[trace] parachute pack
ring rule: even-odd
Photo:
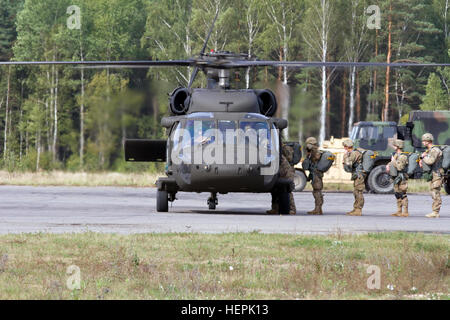
[[[362,153],[362,170],[367,173],[371,171],[373,168],[375,164],[376,154],[374,151],[370,150],[366,150],[358,148],[359,149],[355,149],[361,153]]]
[[[334,162],[336,158],[334,154],[329,151],[321,151],[321,157],[317,163],[317,164],[314,168],[314,166],[308,157],[305,159],[302,164],[302,169],[310,171],[316,169],[321,172],[324,173],[328,171],[330,169]]]
[[[329,151],[323,151],[320,159],[317,164],[317,170],[323,173],[327,172],[330,169],[334,162],[336,158],[334,154]]]
[[[404,171],[408,176],[413,176],[415,172],[419,166],[419,162],[420,158],[419,159],[419,154],[415,153],[402,153],[402,154],[407,156],[408,158],[408,164]],[[399,173],[395,166],[391,163],[390,162],[389,167],[390,167],[389,174],[393,177],[397,177]]]
[[[450,146],[442,146],[440,147],[443,153],[442,160],[442,166],[444,170],[449,170],[450,168]]]

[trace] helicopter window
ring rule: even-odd
[[[211,113],[207,112],[197,112],[195,113],[190,114],[186,117],[189,119],[196,118],[204,118],[213,119],[214,117],[215,116]]]
[[[234,134],[233,137],[228,137],[228,139],[234,139],[234,143],[233,141],[227,141],[227,134],[226,136],[227,130],[232,130],[233,132],[234,133],[236,129],[236,122],[231,120],[219,120],[218,123],[218,128],[222,135],[222,140],[223,138],[224,143],[231,143],[229,144],[235,143],[235,138]]]
[[[262,142],[258,140],[260,139],[260,132],[261,130],[265,130],[266,137],[270,140],[270,131],[268,123],[259,121],[258,122],[254,121],[244,121],[240,122],[240,129],[244,131],[245,135],[249,130],[253,130],[255,132],[257,140],[259,141],[255,141],[258,145]],[[247,135],[246,140],[248,140],[251,138]]]
[[[249,114],[246,114],[244,118],[247,119],[263,120],[267,120],[268,118],[265,116],[261,114],[251,113],[247,113]]]
[[[187,120],[185,124],[185,129],[189,132],[191,139],[191,145],[202,144],[202,145],[209,144],[215,141],[214,132],[211,132],[211,129],[216,129],[215,121],[211,120],[200,120]],[[187,141],[183,141],[183,145],[189,142]]]

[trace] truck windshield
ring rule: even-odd
[[[392,126],[362,126],[360,127],[358,126],[353,128],[351,135],[351,140],[375,140],[393,138],[396,133],[396,128]]]

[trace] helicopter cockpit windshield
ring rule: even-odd
[[[249,155],[259,155],[259,164],[266,165],[272,161],[276,160],[279,152],[279,140],[278,133],[274,125],[269,123],[266,118],[256,118],[248,116],[239,120],[229,119],[213,120],[208,117],[190,118],[179,122],[172,134],[173,149],[179,150],[178,156],[186,164],[191,162],[192,158],[192,152],[197,148],[205,149],[209,146],[217,148],[221,146],[224,155],[231,152],[235,155],[223,157],[229,159],[234,158],[235,163],[240,163],[237,156],[243,149],[246,150],[246,163],[252,157]]]

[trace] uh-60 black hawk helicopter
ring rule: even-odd
[[[0,65],[77,65],[83,67],[95,68],[190,67],[194,68],[187,88],[177,88],[170,95],[170,116],[163,118],[161,123],[168,131],[168,140],[128,140],[124,143],[126,161],[166,162],[166,177],[159,179],[156,184],[158,189],[156,204],[158,212],[168,212],[168,202],[175,201],[177,192],[207,192],[211,194],[208,203],[209,209],[215,209],[217,203],[217,193],[224,194],[232,192],[271,193],[278,199],[280,214],[287,214],[289,210],[289,193],[293,187],[292,181],[279,177],[279,166],[281,159],[281,142],[280,131],[288,127],[287,120],[274,118],[277,108],[276,96],[269,90],[233,90],[230,85],[231,70],[260,67],[283,67],[294,68],[317,67],[429,67],[450,66],[450,64],[429,64],[410,62],[387,63],[353,62],[260,61],[245,54],[235,54],[227,52],[213,52],[205,53],[209,39],[218,16],[217,12],[213,23],[200,53],[197,57],[184,60],[152,61],[66,61],[0,62]],[[191,88],[200,69],[207,76],[207,88]],[[300,147],[296,145],[294,158],[297,163],[301,157]]]

